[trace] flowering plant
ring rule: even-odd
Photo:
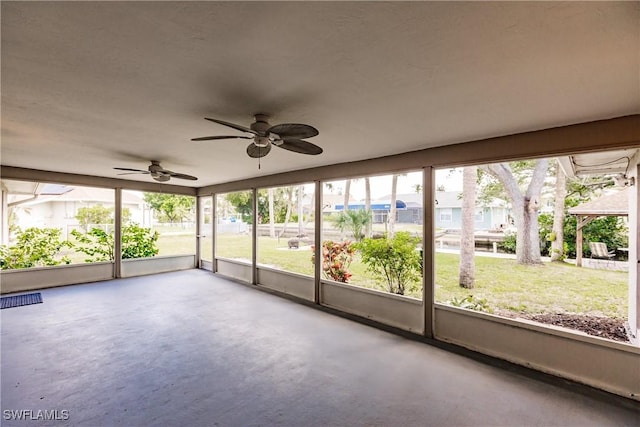
[[[323,262],[322,263],[322,271],[325,277],[339,282],[348,283],[352,275],[348,270],[355,253],[355,248],[350,241],[336,242],[327,240],[323,242],[322,251]],[[313,253],[312,258],[312,263],[315,263],[315,250],[312,246]]]

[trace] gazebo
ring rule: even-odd
[[[597,199],[583,203],[568,210],[569,214],[577,216],[576,251],[576,265],[582,267],[583,237],[583,227],[599,217],[606,216],[623,216],[627,217],[629,214],[629,192],[630,186],[614,193],[606,194]]]

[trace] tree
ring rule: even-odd
[[[287,197],[286,212],[284,221],[283,226],[279,234],[278,233],[278,238],[282,237],[286,230],[288,224],[291,217],[291,213],[293,208],[293,197],[294,187],[286,187],[285,190]]]
[[[477,170],[477,166],[468,166],[463,169],[462,217],[461,245],[460,252],[459,279],[459,285],[464,288],[470,289],[474,287],[475,279],[475,264],[474,260],[475,242],[474,232],[475,220],[475,209]]]
[[[245,191],[239,191],[225,194],[225,200],[232,206],[237,214],[239,214],[243,222],[250,223],[253,221],[253,193],[250,189]],[[268,190],[259,190],[257,196],[258,207],[257,210],[257,223],[266,223],[269,219],[269,203]],[[277,216],[277,206],[273,214]]]
[[[370,178],[365,176],[365,211],[372,212],[371,207],[371,191]],[[371,221],[368,222],[365,228],[365,237],[371,237],[372,233],[372,225],[373,221],[371,217]]]
[[[274,189],[269,187],[268,192],[268,201],[269,223],[269,235],[272,239],[276,237],[275,230],[275,223],[274,216],[275,218],[274,205]]]
[[[78,209],[75,216],[83,230],[87,231],[89,225],[106,224],[112,224],[114,221],[114,209],[106,207],[102,205],[96,205],[89,207],[82,207]]]
[[[61,240],[61,230],[56,228],[43,228],[31,227],[24,230],[19,230],[16,234],[16,243],[8,247],[5,245],[0,246],[0,269],[17,269],[58,265],[63,263],[68,264],[72,261],[66,256],[59,256],[62,248],[70,246],[69,242]]]
[[[191,196],[187,196],[171,194],[155,193],[144,193],[144,201],[155,211],[159,221],[172,223],[181,222],[187,219],[191,219],[192,214],[195,206],[195,198]]]
[[[89,207],[82,207],[77,210],[76,217],[82,229],[86,232],[89,225],[95,225],[114,224],[114,207],[106,207],[102,205],[96,205]],[[122,209],[122,224],[129,222],[131,218],[131,211],[126,207]]]
[[[356,210],[352,210],[340,212],[329,218],[333,223],[333,225],[343,233],[344,235],[345,231],[350,231],[353,236],[357,241],[361,241],[365,237],[363,232],[372,221],[372,215],[371,211],[361,209]]]
[[[114,261],[115,257],[114,234],[106,232],[99,228],[92,228],[88,233],[82,233],[75,229],[71,233],[75,238],[77,243],[74,248],[90,257],[84,261],[86,262]],[[130,224],[122,227],[122,258],[125,259],[151,257],[158,254],[157,241],[160,234],[156,231],[152,232],[150,228],[145,228],[135,224]]]
[[[299,184],[298,189],[297,197],[298,207],[298,235],[305,235],[304,224],[305,226],[304,219],[304,208],[303,204],[304,186]]]
[[[396,203],[397,195],[397,189],[398,175],[394,174],[392,177],[392,185],[391,192],[390,209],[388,219],[388,234],[389,238],[393,238],[395,234],[395,226],[397,211]]]
[[[551,261],[561,261],[565,258],[564,249],[564,219],[566,214],[565,209],[565,198],[567,193],[566,188],[566,176],[561,167],[558,161],[556,161],[556,178],[554,196],[554,211],[552,232],[549,240],[551,240]]]
[[[519,264],[541,264],[540,243],[538,228],[538,212],[541,191],[544,184],[548,166],[548,159],[540,159],[534,162],[529,183],[523,193],[509,163],[490,164],[486,166],[485,170],[500,181],[511,203],[513,211],[515,224],[517,229],[516,242],[516,257]],[[525,163],[516,163],[517,166],[521,166]]]
[[[350,193],[351,179],[346,179],[345,182],[344,198],[343,211],[345,212],[349,210],[349,206]]]

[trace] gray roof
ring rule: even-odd
[[[462,208],[462,191],[437,191],[435,196],[437,201],[436,208]],[[477,200],[477,205],[483,207],[506,207],[507,203],[506,202],[496,198],[495,198],[489,203],[482,203]]]
[[[613,193],[606,194],[596,199],[581,204],[568,210],[569,213],[575,215],[587,215],[610,216],[627,216],[629,211],[629,192],[632,187],[630,187]]]

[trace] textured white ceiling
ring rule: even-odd
[[[260,175],[367,158],[500,135],[640,113],[640,7],[638,2],[573,3],[543,2],[277,2],[1,2],[2,165],[115,177],[114,166],[146,169],[149,159],[161,160],[166,168],[200,177],[196,182],[172,180],[175,184],[200,186]],[[320,135],[310,140],[325,149],[321,156],[306,156],[274,148],[257,170],[257,161],[246,156],[244,140],[190,142],[193,137],[235,133],[202,118],[206,116],[248,125],[256,112],[270,113],[272,123],[307,123],[319,129]],[[126,177],[148,181],[146,175]]]

